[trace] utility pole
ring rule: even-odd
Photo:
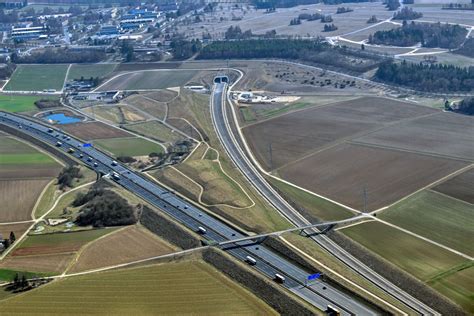
[[[367,211],[367,189],[365,185],[364,186],[363,192],[364,202],[364,206],[363,210],[365,214]]]
[[[269,145],[269,159],[270,171],[273,170],[273,161],[272,148],[272,144],[270,140]]]

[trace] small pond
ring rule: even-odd
[[[82,119],[78,117],[70,116],[67,115],[63,113],[56,113],[54,114],[50,114],[43,117],[44,120],[46,120],[51,123],[58,124],[67,124],[76,123],[82,121]]]

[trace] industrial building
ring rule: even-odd
[[[48,29],[44,24],[43,26],[27,27],[12,27],[10,35],[11,38],[16,41],[23,41],[35,39],[47,38],[47,33]]]

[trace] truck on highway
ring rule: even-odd
[[[340,315],[340,311],[336,308],[330,305],[327,305],[327,308],[325,312],[327,313],[327,315],[335,316],[339,316]]]
[[[285,277],[277,273],[274,276],[274,280],[279,283],[284,283],[286,279],[285,278]]]
[[[112,177],[116,180],[120,180],[120,175],[116,172],[115,171],[112,173]]]
[[[117,161],[113,160],[111,164],[113,166],[117,166]]]
[[[69,148],[68,151],[68,153],[72,153],[71,154],[75,152],[76,151],[72,148]]]
[[[250,256],[246,256],[246,257],[245,261],[250,265],[256,265],[257,261],[252,257]]]

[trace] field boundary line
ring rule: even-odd
[[[197,207],[199,207],[212,216],[218,219],[223,222],[239,231],[241,231],[250,236],[252,233],[245,229],[237,225],[231,221],[214,212],[208,208],[204,205],[201,205],[197,202],[192,199],[189,198],[178,191],[175,190],[169,186],[155,178],[146,172],[142,173],[148,177],[148,178],[164,187],[167,190],[174,193],[188,202],[196,206]]]
[[[465,204],[468,206],[474,207],[474,203],[471,203],[467,201],[451,196],[442,192],[437,191],[432,188],[430,188],[426,190],[434,194],[441,195],[447,198],[455,201],[461,203]],[[446,180],[447,181],[450,179]]]
[[[115,129],[117,129],[122,131],[124,130],[112,124],[110,124],[101,120],[93,118],[92,116],[87,113],[86,113],[80,109],[68,105],[63,103],[64,106],[75,111],[76,111],[90,119],[91,119],[92,122],[97,121],[95,122],[100,122],[109,126]],[[165,145],[157,141],[139,134],[132,132],[127,129],[126,132],[132,135],[149,141],[158,145],[163,148],[164,152],[167,153],[167,149]]]
[[[372,215],[376,213],[377,212],[382,212],[411,197],[420,192],[431,188],[447,180],[463,173],[470,170],[474,167],[474,163],[472,163],[451,173],[415,191],[394,202],[389,205],[383,207],[367,213],[367,214]]]
[[[227,207],[232,209],[236,209],[241,210],[248,209],[254,206],[255,206],[255,202],[249,197],[245,191],[243,191],[243,192],[251,202],[251,206],[239,207],[233,206],[223,203],[212,204],[208,204],[202,201],[202,197],[205,191],[203,186],[178,169],[173,166],[170,168],[176,171],[181,175],[199,187],[200,191],[200,193],[198,197],[198,202],[203,205],[207,207],[219,207],[217,206]],[[242,189],[238,183],[236,184]],[[232,178],[231,180],[235,182]]]
[[[0,226],[5,225],[5,226],[8,225],[13,225],[18,224],[29,223],[34,221],[34,219],[30,219],[32,220],[21,221],[13,222],[2,222],[1,221]]]
[[[325,200],[342,207],[350,211],[354,212],[358,214],[362,213],[362,212],[346,205],[328,198],[296,185],[292,183],[280,178],[273,175],[264,170],[260,164],[256,159],[249,146],[242,132],[235,109],[235,107],[229,95],[232,90],[230,86],[227,95],[227,99],[231,109],[232,114],[240,140],[244,146],[245,151],[244,154],[249,157],[251,161],[262,174],[268,176],[280,181],[293,187],[301,190],[312,195]],[[230,70],[237,71],[242,77],[243,73],[241,70],[233,68],[229,68]]]
[[[290,247],[296,251],[300,253],[305,257],[314,262],[318,265],[329,271],[358,289],[363,292],[367,294],[373,298],[385,304],[398,312],[402,315],[409,315],[395,306],[369,291],[343,276],[336,271],[327,266],[296,246],[282,236],[279,236],[279,240],[280,239]]]
[[[410,235],[414,237],[418,238],[441,248],[469,260],[473,261],[474,257],[472,257],[457,250],[451,248],[445,245],[432,240],[428,238],[401,227],[376,217],[373,217],[375,221],[386,225],[401,231]]]
[[[363,218],[362,220],[354,223],[351,223],[347,225],[343,225],[339,227],[334,229],[336,231],[351,227],[356,226],[361,224],[371,222],[376,220],[373,218]]]
[[[98,241],[106,237],[122,231],[129,227],[130,226],[125,226],[111,232],[101,236],[100,237],[90,241],[82,246],[78,251],[74,252],[75,255],[68,264],[61,276],[64,276],[78,261],[78,260],[85,250],[97,241]]]
[[[40,202],[45,194],[49,187],[55,183],[57,179],[55,178],[54,178],[45,185],[40,195],[37,199],[31,213],[31,217],[33,221],[36,219],[36,218],[35,214]],[[55,191],[57,191],[56,188]]]
[[[91,181],[93,182],[86,183],[65,192],[58,196],[51,208],[40,217],[34,220],[32,224],[22,235],[21,237],[17,239],[13,245],[5,250],[0,256],[0,261],[4,259],[9,253],[19,245],[21,244],[21,241],[23,241],[34,226],[41,221],[43,221],[46,216],[56,207],[59,202],[65,195],[92,184],[96,182],[95,181]]]

